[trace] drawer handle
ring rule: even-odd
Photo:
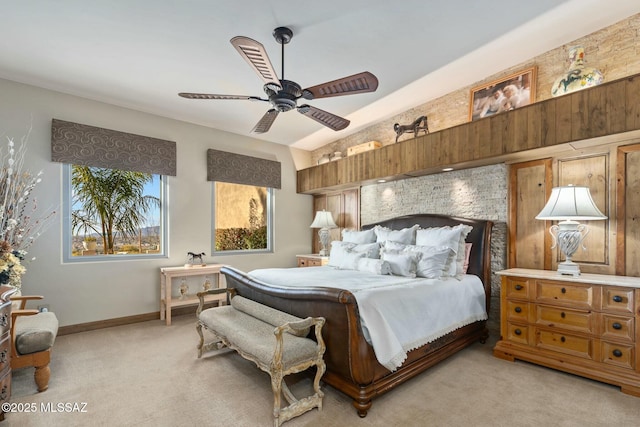
[[[7,326],[8,324],[8,316],[6,314],[2,314],[4,315],[0,316],[0,326],[3,327]]]
[[[523,332],[519,329],[515,329],[514,333],[517,335],[521,335],[522,333]]]
[[[513,310],[517,313],[521,313],[522,311],[521,307],[517,307]]]
[[[563,343],[567,340],[566,339],[563,335],[561,338],[561,342]]]
[[[621,296],[617,295],[614,295],[616,296],[612,296],[614,297],[612,298],[614,302],[618,302],[618,303],[623,301],[623,298]]]
[[[7,385],[4,385],[2,388],[1,392],[0,390],[0,400],[6,401],[8,396],[8,389]]]
[[[565,312],[561,312],[561,318],[563,318],[563,320],[566,316]]]
[[[621,357],[622,355],[622,351],[618,350],[620,349],[616,349],[614,350],[613,350],[612,354],[616,357]]]
[[[612,324],[612,327],[617,330],[619,330],[623,327],[622,326],[620,323],[616,322]]]
[[[523,286],[519,284],[518,284],[516,285],[515,286],[515,290],[522,290],[523,288]]]
[[[561,293],[565,294],[566,292],[566,288],[563,287],[561,290]]]
[[[7,362],[8,358],[7,357],[7,350],[2,350],[4,351],[0,352],[0,363],[3,363]]]

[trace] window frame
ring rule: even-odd
[[[219,251],[215,249],[216,245],[215,235],[216,233],[215,221],[216,201],[216,181],[211,181],[211,192],[212,196],[211,213],[211,256],[248,255],[274,252],[274,243],[273,238],[274,234],[273,230],[274,226],[275,204],[275,192],[273,187],[261,186],[249,184],[235,184],[238,185],[246,185],[254,187],[264,187],[267,191],[267,216],[266,220],[267,228],[267,247],[264,249],[228,250],[224,251]]]
[[[90,262],[106,262],[168,258],[168,175],[152,174],[159,176],[160,182],[160,207],[159,211],[160,217],[160,247],[158,253],[148,254],[102,254],[98,255],[76,256],[72,256],[72,229],[71,225],[72,199],[72,186],[71,184],[72,164],[63,164],[62,167],[62,215],[62,260],[63,264]]]

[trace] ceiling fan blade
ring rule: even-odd
[[[306,99],[313,99],[347,95],[361,93],[372,92],[376,90],[378,86],[378,80],[375,75],[369,72],[364,72],[332,81],[304,89],[303,96]]]
[[[349,120],[317,108],[304,104],[297,108],[298,112],[326,126],[335,131],[341,130],[345,128],[350,124]]]
[[[268,132],[276,118],[279,113],[279,111],[275,109],[269,109],[265,114],[255,126],[251,132],[256,133],[264,133]]]
[[[227,100],[241,100],[264,101],[268,101],[268,100],[253,96],[229,95],[212,94],[196,93],[185,93],[183,92],[178,94],[179,96],[190,99],[204,99]]]
[[[265,84],[272,82],[279,84],[279,80],[263,45],[255,40],[245,37],[239,36],[231,39],[231,43],[241,55],[258,74]]]

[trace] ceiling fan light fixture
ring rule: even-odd
[[[296,109],[302,114],[335,131],[342,130],[350,124],[349,120],[309,105],[296,106],[298,99],[303,98],[309,100],[328,97],[348,95],[376,91],[378,84],[377,78],[369,72],[364,72],[303,89],[296,82],[284,79],[284,45],[289,43],[293,36],[293,31],[286,27],[278,27],[273,32],[274,39],[282,46],[282,62],[281,79],[278,78],[265,49],[263,45],[256,41],[247,37],[239,36],[231,38],[231,43],[237,51],[263,81],[263,89],[268,99],[254,96],[226,95],[189,93],[179,93],[183,97],[193,99],[239,99],[269,102],[273,107],[264,115],[251,131],[255,133],[264,133],[268,131],[279,113]]]

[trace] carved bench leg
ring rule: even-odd
[[[274,405],[273,409],[274,423],[274,427],[279,427],[281,423],[280,417],[281,407],[281,401],[283,380],[282,371],[278,372],[277,370],[273,370],[270,372],[272,389],[274,396]],[[293,397],[287,387],[286,390],[288,392],[287,401],[291,397]]]
[[[202,327],[203,327],[201,323],[198,323],[196,328],[197,330],[198,335],[200,336],[200,340],[197,346],[198,354],[197,352],[197,357],[200,358],[202,357],[202,354],[204,342],[204,336],[202,331]]]

